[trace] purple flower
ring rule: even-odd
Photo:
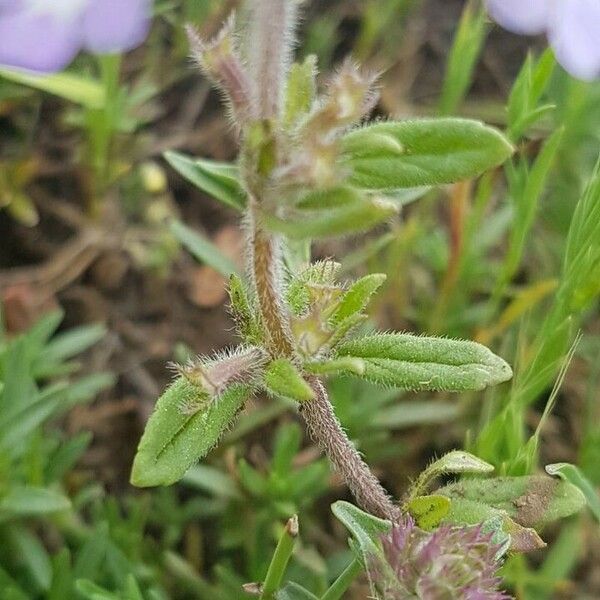
[[[521,34],[546,34],[560,64],[575,77],[585,80],[591,80],[600,77],[600,0],[486,0],[489,13],[500,25],[511,31]]]
[[[144,40],[149,30],[152,0],[0,0],[0,65],[46,73],[58,71],[66,67],[82,48],[98,54],[125,51],[134,48]]]
[[[484,533],[480,526],[453,527],[445,525],[430,533],[418,528],[410,517],[405,517],[403,521],[395,525],[390,533],[383,537],[382,543],[387,563],[384,567],[375,563],[369,569],[376,591],[386,600],[505,600],[510,597],[498,590],[500,578],[495,574],[500,565],[497,557],[501,547],[492,541],[493,533]]]

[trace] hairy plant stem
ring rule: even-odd
[[[357,502],[364,510],[376,516],[393,521],[398,521],[401,515],[400,509],[393,501],[352,444],[343,430],[334,412],[324,387],[317,378],[312,378],[308,381],[315,393],[315,399],[301,404],[301,412],[313,438],[323,451],[349,487]]]
[[[346,435],[336,417],[324,387],[318,378],[311,377],[308,381],[315,394],[315,398],[301,404],[301,413],[314,440],[328,457],[334,468],[338,471],[353,494],[358,504],[365,510],[377,516],[395,521],[400,518],[400,509],[394,503]],[[251,247],[251,265],[256,294],[265,328],[269,336],[270,345],[269,350],[273,355],[293,357],[294,349],[289,324],[280,295],[281,284],[278,263],[277,241],[262,228],[251,201],[250,217],[251,227],[250,243]]]
[[[270,127],[280,116],[286,71],[293,44],[293,29],[295,22],[296,0],[252,0],[249,27],[249,66],[254,88],[254,99],[262,130],[257,129],[246,141],[242,164],[246,166],[244,178],[249,195],[249,222],[250,268],[260,312],[267,335],[268,352],[273,356],[294,358],[296,353],[287,310],[281,296],[282,284],[279,241],[264,229],[261,223],[259,206],[264,203],[270,172],[277,163],[278,145]],[[400,518],[400,509],[393,502],[345,434],[334,412],[322,383],[316,377],[306,379],[314,391],[316,398],[301,404],[301,412],[314,439],[343,478],[361,507],[374,515],[394,521]]]
[[[279,257],[279,243],[261,227],[253,201],[250,210],[251,232],[250,242],[251,246],[251,269],[261,316],[268,336],[269,352],[275,356],[292,356],[294,352],[288,318],[284,312],[284,307],[280,291],[281,287]]]

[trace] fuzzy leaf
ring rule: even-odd
[[[477,176],[489,169],[502,163],[512,154],[513,148],[500,132],[478,121],[450,118],[441,118],[377,123],[348,133],[343,139],[343,164],[352,170],[350,182],[361,189],[382,190],[452,183]]]
[[[495,468],[490,464],[467,452],[456,450],[448,453],[428,466],[419,476],[411,488],[410,497],[424,493],[431,481],[440,476],[450,474],[483,474],[492,472]]]
[[[456,391],[477,390],[506,381],[513,375],[507,363],[484,346],[474,342],[441,338],[423,337],[407,334],[393,333],[366,336],[341,343],[336,349],[337,356],[350,356],[363,359],[365,364],[364,378],[377,384],[414,390],[433,390]]]
[[[382,554],[380,543],[380,538],[391,530],[391,525],[390,521],[384,520],[364,512],[354,505],[344,501],[338,501],[331,505],[332,511],[339,521],[341,521],[352,534],[359,546],[362,552],[367,555],[372,554]]]
[[[196,187],[228,206],[243,212],[246,203],[245,194],[238,178],[238,169],[235,165],[204,159],[193,158],[174,151],[166,151],[164,156],[168,163],[181,175]]]
[[[345,293],[342,297],[337,308],[331,317],[331,321],[334,325],[353,315],[362,311],[368,304],[372,296],[386,280],[386,274],[370,274],[356,281]]]
[[[292,399],[301,402],[312,400],[314,397],[314,393],[312,389],[304,379],[296,367],[288,360],[284,358],[280,358],[273,361],[265,368],[264,379],[266,387],[274,394]]]
[[[208,453],[228,427],[250,394],[251,387],[245,384],[237,383],[232,385],[216,398],[212,398],[200,387],[191,383],[184,377],[179,377],[167,389],[159,399],[154,412],[151,416],[139,445],[132,469],[131,481],[133,485],[143,487],[172,484],[179,480],[193,463]]]
[[[451,498],[454,504],[455,499],[479,503],[501,510],[522,526],[540,529],[549,523],[569,516],[578,512],[585,504],[585,498],[580,490],[569,482],[557,480],[544,475],[534,475],[518,477],[500,477],[488,479],[469,479],[443,487],[435,492]]]
[[[449,511],[444,519],[444,523],[456,525],[474,525],[488,522],[492,520],[500,520],[502,524],[502,531],[510,537],[510,549],[514,552],[530,552],[545,547],[545,543],[533,528],[523,526],[516,522],[503,510],[478,501],[456,497],[452,497]]]
[[[336,374],[341,372],[346,373],[351,373],[361,376],[364,372],[364,362],[363,360],[351,357],[339,357],[341,358],[326,360],[319,360],[309,361],[304,364],[304,368],[310,373],[318,375],[325,375]]]
[[[304,198],[291,213],[284,216],[278,216],[271,214],[264,214],[264,223],[272,230],[285,235],[293,239],[319,239],[332,236],[340,236],[353,234],[367,230],[384,221],[397,212],[397,206],[393,203],[379,198],[367,197],[350,188],[336,188],[332,190],[315,192]]]
[[[239,334],[247,343],[260,345],[263,339],[263,332],[258,312],[249,298],[247,289],[243,281],[236,273],[230,275],[228,291],[230,300],[230,311]]]
[[[316,93],[316,83],[315,81],[317,72],[315,55],[308,55],[302,63],[295,63],[291,66],[287,80],[286,93],[284,116],[284,122],[288,127],[293,125],[301,118],[309,112],[312,106]]]

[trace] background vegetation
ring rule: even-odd
[[[235,156],[235,137],[208,82],[191,66],[182,24],[194,21],[206,37],[214,33],[235,2],[162,0],[156,3],[154,25],[146,45],[125,57],[80,57],[67,72],[41,81],[8,72],[0,72],[0,283],[3,326],[0,341],[0,598],[13,599],[245,598],[241,584],[263,579],[285,522],[294,513],[300,517],[300,537],[286,577],[321,595],[351,561],[346,532],[329,511],[332,501],[350,496],[305,434],[292,407],[284,401],[255,402],[243,412],[218,449],[173,487],[139,491],[128,485],[131,463],[144,423],[160,391],[171,377],[164,363],[226,346],[234,340],[225,304],[225,276],[242,268],[235,188],[185,158],[189,155],[225,161]],[[600,315],[600,175],[597,164],[600,135],[600,85],[577,82],[558,68],[540,40],[523,40],[492,27],[478,3],[449,0],[372,0],[352,2],[322,1],[308,3],[299,56],[315,53],[325,73],[350,53],[381,72],[382,95],[375,114],[398,117],[449,114],[480,118],[506,131],[517,150],[511,162],[475,181],[398,198],[402,214],[367,236],[317,244],[316,257],[336,257],[346,277],[375,271],[388,274],[370,316],[380,327],[477,339],[508,360],[515,369],[514,381],[484,393],[455,395],[384,392],[345,377],[329,381],[329,391],[343,426],[396,498],[433,457],[460,446],[495,465],[500,474],[522,475],[541,471],[545,465],[567,461],[579,468],[562,472],[585,483],[590,510],[544,532],[549,548],[509,560],[503,570],[507,583],[520,599],[600,597],[600,503],[593,487],[600,486]],[[365,598],[369,587],[358,579],[348,598]]]

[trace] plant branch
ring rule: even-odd
[[[260,310],[265,329],[269,337],[269,351],[276,356],[292,356],[294,352],[288,320],[285,315],[280,292],[281,279],[278,241],[261,227],[258,216],[254,207],[255,202],[251,202],[250,214],[251,228],[250,246],[251,262],[251,269]]]
[[[284,88],[284,80],[291,57],[293,44],[293,32],[296,19],[297,3],[293,0],[251,0],[251,14],[249,32],[247,41],[249,67],[254,87],[255,103],[259,113],[259,117],[265,119],[272,119],[279,116]]]
[[[322,383],[317,378],[312,378],[308,381],[315,393],[315,398],[301,404],[301,412],[313,438],[323,451],[349,487],[357,502],[364,510],[376,516],[394,521],[398,520],[401,515],[400,508],[394,504],[392,500],[351,442],[343,430],[334,412]]]

